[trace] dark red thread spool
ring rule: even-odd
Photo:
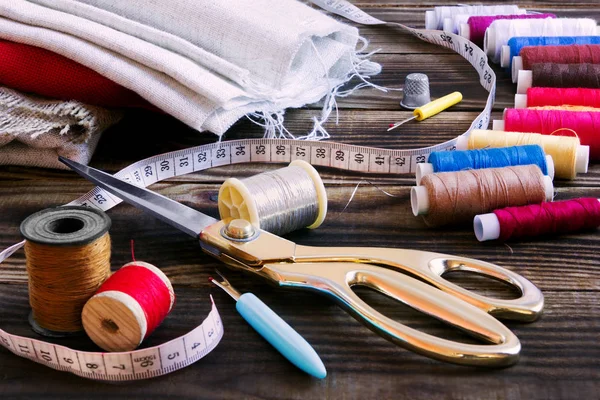
[[[475,217],[474,226],[477,238],[481,241],[497,239],[503,241],[513,238],[533,237],[542,235],[574,232],[584,230],[594,229],[600,226],[600,201],[595,198],[580,198],[564,201],[543,203],[518,207],[509,207],[497,210],[492,213]],[[497,226],[493,226],[495,222],[489,223],[497,218]]]
[[[532,85],[535,87],[575,88],[600,88],[600,65],[587,63],[581,64],[538,63],[532,66]]]
[[[600,45],[573,45],[569,46],[527,46],[522,48],[519,55],[522,59],[523,70],[531,70],[533,64],[544,63],[578,64],[583,63],[600,64]]]

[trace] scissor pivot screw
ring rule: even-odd
[[[228,237],[235,239],[242,240],[252,238],[256,233],[254,226],[250,222],[243,219],[233,219],[226,227],[225,232]]]

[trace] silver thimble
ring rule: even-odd
[[[429,82],[427,75],[420,73],[413,73],[406,76],[403,92],[403,98],[400,104],[403,108],[413,110],[430,102],[431,101],[430,97]]]

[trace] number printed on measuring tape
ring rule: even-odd
[[[407,150],[393,149],[384,149],[331,142],[316,142],[282,139],[248,139],[214,143],[155,156],[134,163],[115,174],[118,178],[143,187],[165,179],[218,166],[249,162],[266,163],[287,163],[294,160],[304,160],[314,165],[366,173],[407,174],[416,172],[416,165],[427,161],[429,154],[434,151],[455,150],[456,138],[440,144],[424,148]],[[184,367],[200,359],[214,349],[223,336],[223,326],[214,302],[211,311],[202,324],[184,336],[156,347],[124,353],[96,353],[82,352],[32,339],[9,334],[0,329],[0,344],[15,354],[59,370],[68,371],[78,375],[99,380],[137,380],[162,375]],[[386,24],[399,27],[421,40],[451,49],[467,60],[476,70],[480,78],[480,83],[489,93],[484,110],[477,116],[465,134],[474,129],[487,129],[491,110],[495,98],[496,76],[487,61],[487,55],[477,46],[465,38],[448,32],[414,29],[398,23],[383,21],[373,17],[344,0],[310,0],[315,5],[358,23],[368,25]],[[122,201],[97,187],[68,204],[99,208],[105,212]],[[0,263],[25,245],[22,241],[0,252]]]
[[[208,354],[217,346],[223,335],[223,328],[221,319],[217,309],[211,297],[212,307],[210,313],[201,325],[184,335],[158,346],[128,352],[114,353],[77,351],[63,346],[52,344],[38,340],[10,334],[0,329],[0,345],[17,355],[26,358],[54,369],[73,373],[80,376],[97,380],[116,381],[139,380],[164,375],[194,363]]]

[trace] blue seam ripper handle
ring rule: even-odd
[[[305,372],[320,379],[326,378],[326,370],[324,365],[317,353],[307,341],[271,309],[252,293],[244,293],[238,300],[236,304],[236,309],[245,320],[262,336],[285,357],[292,363]]]

